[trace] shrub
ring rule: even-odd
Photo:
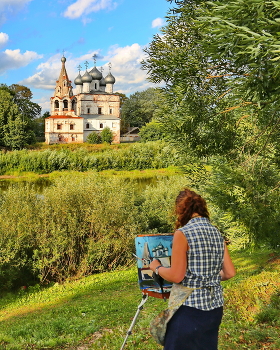
[[[111,144],[113,140],[113,134],[109,127],[105,127],[101,132],[101,139],[102,143],[107,143]]]
[[[140,133],[139,134],[141,141],[141,142],[154,141],[159,140],[163,140],[165,137],[164,132],[162,126],[159,122],[153,121],[149,123],[148,123],[140,129]]]
[[[92,133],[88,135],[87,140],[88,143],[93,144],[100,144],[101,142],[101,138],[100,134],[96,132],[92,132]]]
[[[33,187],[21,186],[12,187],[0,195],[0,290],[18,286],[50,281],[62,281],[72,276],[79,277],[93,273],[112,269],[131,263],[134,250],[134,239],[136,235],[145,233],[173,231],[172,213],[174,202],[174,198],[185,182],[184,177],[175,177],[169,180],[159,180],[157,184],[148,186],[140,196],[132,184],[124,179],[112,177],[107,178],[93,173],[85,175],[76,175],[70,174],[56,179],[52,185],[44,189],[41,195],[37,195]]]

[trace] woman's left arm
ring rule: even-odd
[[[158,270],[159,275],[167,281],[175,283],[179,283],[183,280],[186,273],[187,265],[187,259],[188,243],[186,238],[184,234],[180,230],[176,230],[174,234],[172,248],[171,263],[171,267],[168,268],[164,267],[160,267]],[[159,261],[153,260],[150,265],[151,270],[155,272],[156,267],[160,265]]]

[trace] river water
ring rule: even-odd
[[[8,188],[13,187],[25,186],[34,188],[37,193],[39,194],[43,192],[44,188],[49,187],[52,183],[52,181],[46,177],[41,177],[33,180],[29,179],[27,180],[21,179],[23,178],[0,179],[0,192],[8,190]],[[141,192],[145,189],[147,185],[156,185],[158,181],[158,177],[152,177],[148,178],[141,178],[133,179],[127,178],[127,181],[131,182],[136,188],[136,190]]]

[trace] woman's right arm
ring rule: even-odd
[[[224,256],[224,258],[222,270],[220,272],[222,282],[223,281],[227,280],[235,276],[236,272],[235,268],[230,257],[228,249],[225,243]]]

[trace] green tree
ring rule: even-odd
[[[107,143],[111,144],[113,140],[113,134],[109,127],[105,127],[101,132],[100,134],[101,138],[101,142],[103,143]]]
[[[260,218],[265,217],[267,222],[276,220],[274,214],[280,211],[280,203],[274,199],[279,197],[279,166],[280,162],[278,82],[279,70],[278,14],[280,5],[274,1],[249,0],[245,2],[241,0],[225,2],[216,1],[208,2],[193,0],[189,1],[178,1],[166,18],[167,24],[162,30],[162,35],[156,35],[146,49],[147,57],[142,66],[148,71],[150,80],[156,83],[165,82],[166,86],[163,90],[163,99],[157,117],[163,126],[167,135],[181,153],[196,155],[196,163],[211,161],[213,176],[205,183],[204,190],[211,194],[212,202],[231,213],[235,219],[244,225],[255,242],[268,241],[275,246],[273,235],[278,230],[277,225],[266,229],[267,225],[260,224]],[[218,197],[217,193],[230,195]]]
[[[161,140],[165,138],[164,132],[162,126],[159,122],[155,121],[151,121],[141,128],[139,135],[141,139],[141,142],[153,141],[157,140]]]
[[[141,92],[137,92],[133,94],[127,99],[123,103],[121,111],[121,116],[123,125],[138,126],[140,127],[151,121],[155,114],[158,107],[158,105],[160,90],[155,88],[150,88]]]
[[[0,145],[15,148],[21,148],[28,144],[34,143],[35,141],[34,125],[33,121],[40,116],[41,111],[41,107],[37,104],[31,101],[32,93],[29,88],[20,85],[14,84],[9,87],[3,83],[0,87],[0,94],[1,98],[0,105]]]
[[[40,117],[37,117],[31,121],[32,129],[34,132],[37,140],[42,140],[42,142],[45,138],[45,119],[49,117],[50,116],[50,112],[49,111],[45,111]]]
[[[89,134],[87,138],[87,142],[91,144],[100,144],[101,142],[101,138],[100,134],[96,132],[93,132]]]
[[[19,149],[32,142],[34,142],[34,133],[30,129],[28,130],[27,126],[28,122],[24,120],[23,116],[19,112],[18,107],[13,101],[13,97],[8,90],[0,90],[0,145],[14,149]]]

